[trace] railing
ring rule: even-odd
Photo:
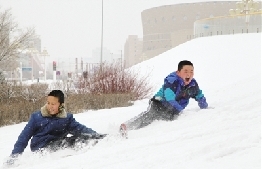
[[[262,23],[261,25],[262,17],[262,12],[257,12],[259,13],[246,14],[242,14],[230,16],[218,17],[204,19],[195,21],[194,24],[194,38],[209,36],[218,35],[240,34],[243,33],[260,33],[261,31]]]

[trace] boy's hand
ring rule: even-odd
[[[108,135],[106,134],[100,134],[96,133],[90,134],[83,133],[81,137],[82,138],[86,140],[91,139],[102,139],[106,136]]]
[[[13,165],[17,159],[13,158],[11,158],[7,160],[5,164],[9,166]]]
[[[7,160],[4,164],[7,166],[13,166],[18,159],[17,160],[18,155],[14,155],[16,154],[10,156],[10,158],[9,156]]]
[[[98,134],[98,133],[94,135],[94,138],[97,139],[102,139],[108,135],[106,134]]]
[[[205,97],[200,98],[198,101],[197,99],[198,105],[201,109],[205,109],[208,108],[208,103],[206,101]]]

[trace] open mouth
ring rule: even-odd
[[[51,113],[54,113],[56,111],[52,109],[49,109],[50,114]]]
[[[185,81],[188,82],[189,82],[190,78],[185,78]]]

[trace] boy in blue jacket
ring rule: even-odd
[[[190,97],[196,100],[200,109],[204,109],[208,107],[208,103],[207,103],[205,98],[196,81],[193,77],[194,75],[194,66],[190,61],[184,60],[179,62],[177,71],[170,74],[164,79],[164,83],[157,93],[150,100],[148,109],[144,112],[122,124],[121,124],[120,128],[120,132],[122,136],[127,137],[127,130],[132,130],[141,128],[147,126],[155,120],[166,120],[168,121],[176,119],[182,111],[188,105]]]
[[[101,139],[106,135],[102,134],[99,134],[95,131],[79,123],[74,119],[72,114],[66,112],[64,106],[64,95],[62,91],[58,90],[53,90],[48,94],[47,99],[47,103],[40,109],[42,110],[32,113],[32,114],[27,124],[19,136],[15,144],[11,154],[11,159],[6,163],[12,164],[17,156],[22,153],[27,146],[30,139],[31,139],[31,146],[30,144],[31,151],[37,151],[45,148],[49,150],[54,151],[60,148],[64,148],[73,146],[78,141],[82,142],[89,139]],[[71,137],[67,137],[68,133],[72,135]]]

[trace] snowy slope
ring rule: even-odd
[[[133,69],[139,69],[142,75],[151,70],[152,81],[156,90],[161,86],[164,76],[177,69],[177,64],[180,60],[187,59],[193,61],[195,68],[195,77],[204,93],[210,106],[215,109],[200,110],[193,99],[178,120],[171,122],[157,121],[142,129],[129,132],[129,139],[125,140],[121,139],[116,136],[119,124],[138,114],[147,108],[148,99],[137,101],[134,106],[121,108],[106,109],[97,111],[89,111],[75,115],[76,119],[97,131],[103,133],[110,133],[112,136],[102,141],[94,147],[78,152],[70,150],[64,150],[49,154],[41,155],[31,153],[28,147],[19,162],[19,166],[13,167],[19,169],[44,169],[48,168],[57,169],[70,169],[75,168],[79,169],[118,168],[142,169],[146,168],[159,169],[171,169],[175,168],[186,169],[261,169],[261,34],[247,34],[243,35],[231,35],[207,37],[192,40],[143,63],[133,67]],[[26,123],[19,124],[0,128],[0,160],[5,161],[10,153],[17,138]],[[73,156],[64,157],[67,153]]]

